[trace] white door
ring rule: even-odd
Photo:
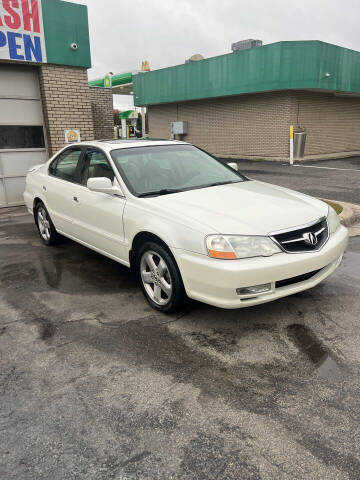
[[[79,185],[79,173],[80,161],[82,154],[82,148],[73,146],[65,150],[56,157],[51,163],[49,167],[49,172],[41,176],[43,195],[45,203],[51,218],[57,230],[71,236],[77,237],[77,233],[75,229],[74,222],[79,207],[79,203],[77,197],[78,193],[81,188]]]
[[[75,212],[74,223],[74,227],[80,240],[104,252],[113,257],[128,262],[127,253],[124,243],[123,212],[126,201],[124,198],[103,193],[90,191],[86,186],[88,179],[96,177],[108,177],[114,182],[115,175],[104,153],[96,148],[88,147],[85,151],[80,172],[80,182],[82,186],[78,188],[78,207]]]
[[[23,195],[26,173],[31,166],[43,163],[47,160],[47,154],[45,146],[42,111],[38,75],[38,69],[22,66],[10,66],[0,63],[0,207],[19,205],[23,204]]]

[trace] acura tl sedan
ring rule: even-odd
[[[110,140],[77,144],[64,148],[46,163],[32,168],[27,175],[24,197],[28,210],[33,215],[42,241],[47,246],[56,244],[61,236],[66,236],[132,269],[136,275],[144,295],[152,307],[163,312],[170,312],[181,307],[187,297],[219,307],[233,309],[265,303],[313,287],[331,274],[340,263],[348,240],[348,230],[341,225],[335,211],[322,201],[288,189],[247,178],[234,169],[188,143],[179,141]]]

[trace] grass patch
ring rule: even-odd
[[[326,200],[322,200],[325,202],[329,205],[335,210],[338,215],[343,211],[343,207],[339,204],[338,203]]]

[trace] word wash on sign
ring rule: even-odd
[[[45,61],[44,34],[43,29],[41,3],[40,0],[0,0],[0,59],[21,60],[41,62]]]

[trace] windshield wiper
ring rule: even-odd
[[[206,185],[205,184],[205,188],[210,187],[229,184],[236,183],[238,183],[242,181],[243,180],[236,180],[234,181],[228,181],[216,182]]]
[[[181,192],[184,190],[178,189],[161,189],[157,191],[152,191],[139,194],[138,197],[143,197],[160,195],[164,195]]]

